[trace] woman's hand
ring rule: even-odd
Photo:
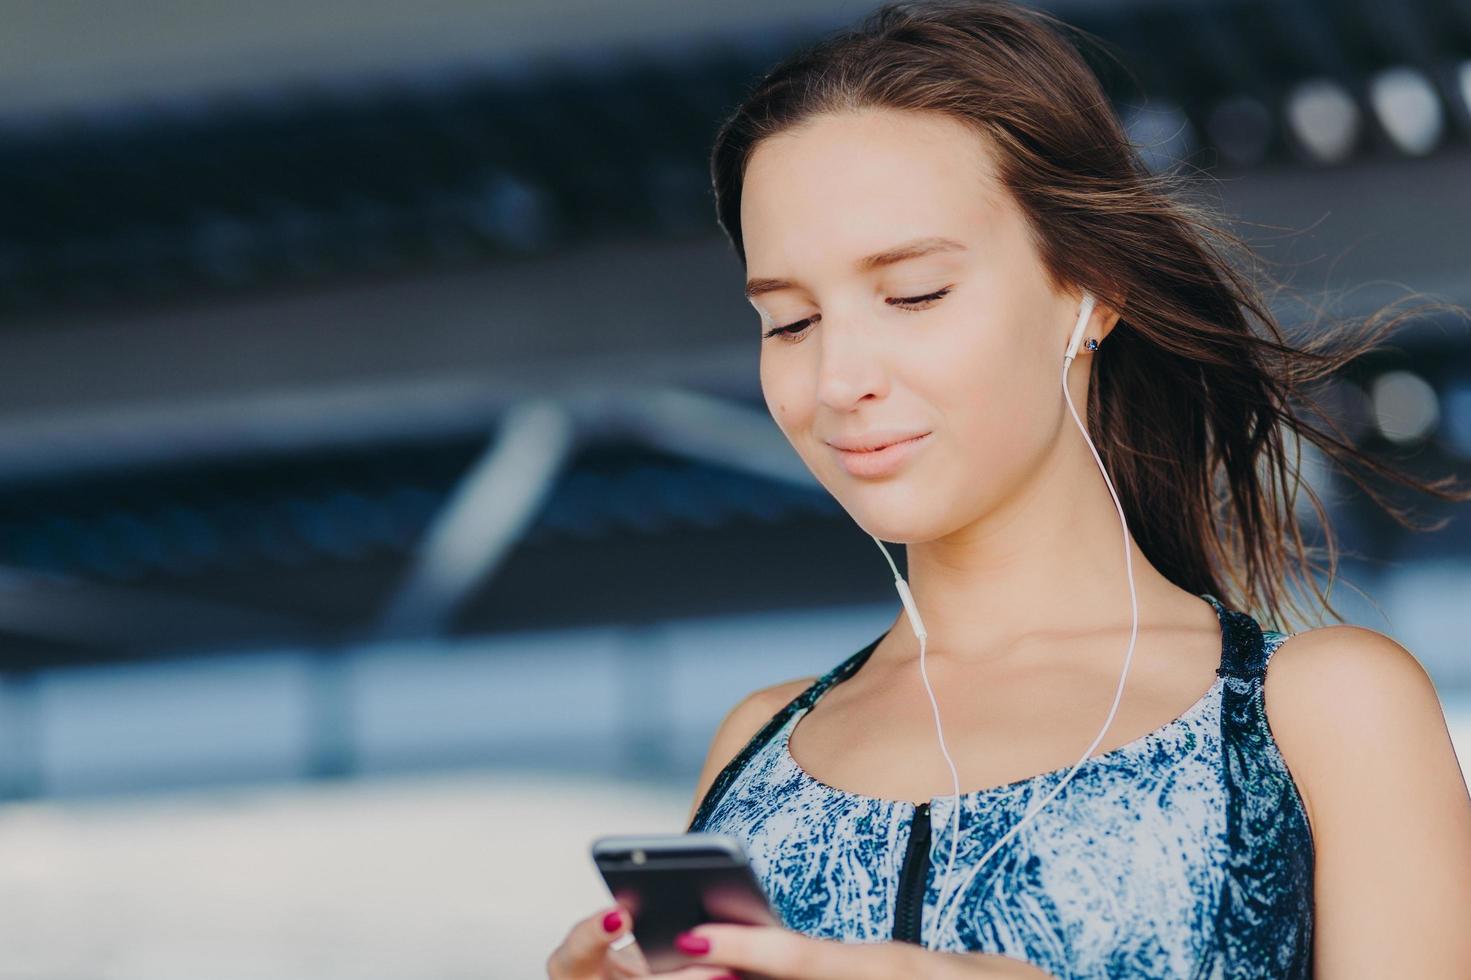
[[[574,924],[563,941],[549,956],[546,962],[547,975],[552,980],[621,980],[627,978],[652,976],[646,961],[636,942],[616,949],[610,948],[615,942],[628,935],[632,924],[630,912],[614,904]],[[730,970],[719,966],[691,966],[656,975],[667,980],[735,980]]]
[[[706,940],[707,952],[696,952],[701,943],[683,937],[678,944],[687,953],[719,966],[739,970],[744,976],[784,980],[888,980],[898,977],[932,980],[984,980],[1053,978],[1049,973],[1033,965],[1011,957],[978,953],[956,953],[933,951],[908,942],[851,943],[810,937],[782,927],[705,923],[682,935]]]

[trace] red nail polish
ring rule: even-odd
[[[621,923],[621,916],[619,910],[614,910],[605,915],[602,924],[605,931],[609,933],[615,932],[619,927]]]
[[[710,949],[710,940],[704,937],[685,932],[678,934],[675,940],[676,947],[687,954],[696,955],[702,955],[708,953]]]

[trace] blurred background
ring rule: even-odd
[[[757,76],[793,46],[864,15],[874,4],[820,0],[419,0],[85,3],[0,2],[0,978],[533,977],[571,923],[610,901],[586,853],[596,834],[681,831],[707,741],[724,712],[753,688],[826,670],[881,632],[898,610],[891,574],[870,540],[811,480],[765,412],[757,380],[758,320],[740,295],[740,265],[716,226],[705,158],[716,126]],[[1112,43],[1132,75],[1100,65],[1115,105],[1152,167],[1206,170],[1220,206],[1293,289],[1278,310],[1288,326],[1324,312],[1358,317],[1412,289],[1471,304],[1471,0],[1070,0],[1044,6]],[[1348,552],[1332,597],[1349,620],[1393,635],[1435,678],[1462,761],[1471,760],[1471,521],[1423,497],[1416,515],[1451,519],[1438,534],[1407,534],[1333,472],[1312,472]],[[1429,317],[1347,371],[1332,400],[1355,439],[1416,473],[1471,475],[1471,341],[1465,321]]]

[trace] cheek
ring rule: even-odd
[[[992,328],[956,332],[943,351],[931,351],[916,368],[924,373],[924,388],[933,393],[947,433],[954,439],[949,457],[962,481],[977,486],[978,474],[991,476],[979,482],[983,484],[1035,455],[1054,419],[1053,401],[1061,403],[1060,362],[1055,375],[1050,375],[1036,353],[1018,334],[1014,325],[997,324]]]
[[[775,367],[774,362],[763,358],[760,368],[760,381],[765,401],[769,412],[780,429],[789,436],[796,430],[805,426],[812,416],[812,394],[805,389],[802,381],[793,370]]]
[[[1004,317],[994,317],[979,314],[965,317],[928,336],[912,367],[924,375],[924,386],[970,418],[983,414],[1009,414],[1034,386],[1035,356],[1019,335],[1023,328]]]

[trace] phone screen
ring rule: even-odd
[[[632,932],[652,971],[665,971],[700,962],[673,946],[675,936],[702,923],[717,922],[759,925],[782,925],[759,882],[738,839],[722,834],[688,833],[683,834],[601,837],[592,843],[592,856],[615,901],[629,910],[633,918]]]

